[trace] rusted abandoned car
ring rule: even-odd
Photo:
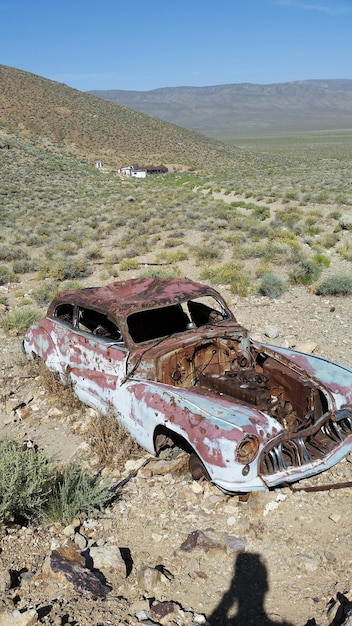
[[[106,415],[112,409],[128,430],[148,452],[158,454],[163,447],[175,444],[185,448],[190,453],[190,469],[194,478],[211,480],[226,492],[235,493],[263,490],[314,475],[334,465],[350,452],[352,444],[352,370],[315,356],[252,341],[246,329],[238,322],[219,293],[208,286],[188,280],[141,278],[112,283],[106,286],[64,291],[53,300],[44,319],[27,331],[23,344],[25,352],[32,357],[38,356],[65,381],[70,379],[77,397]]]

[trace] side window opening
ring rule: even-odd
[[[72,326],[73,320],[73,305],[71,304],[59,304],[56,308],[54,313],[54,317],[67,324]]]
[[[220,312],[213,308],[203,303],[199,302],[189,301],[188,306],[190,313],[191,318],[194,324],[198,327],[207,324],[215,323],[224,319],[224,315]]]
[[[114,322],[113,322],[105,315],[99,312],[93,310],[80,307],[78,311],[78,329],[91,333],[103,339],[111,341],[122,342],[123,340],[121,333],[119,329]]]
[[[208,324],[212,325],[221,322],[229,316],[223,307],[220,302],[209,296],[205,296],[196,300],[189,300],[187,303],[188,308],[191,319],[195,326],[198,327]]]

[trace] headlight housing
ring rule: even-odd
[[[259,449],[259,439],[255,435],[251,435],[247,434],[239,443],[236,450],[236,461],[241,464],[246,465],[254,460],[258,453]]]

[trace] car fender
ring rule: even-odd
[[[256,348],[263,349],[273,354],[274,358],[282,356],[297,367],[308,373],[316,383],[322,385],[331,393],[337,408],[345,404],[352,404],[352,369],[347,366],[334,363],[322,357],[276,346],[257,342],[253,342]]]
[[[65,380],[67,367],[64,357],[66,351],[62,352],[62,347],[60,344],[60,351],[58,348],[56,334],[54,337],[50,332],[50,328],[47,328],[45,324],[41,323],[36,325],[32,325],[26,332],[23,342],[23,349],[30,358],[38,357],[44,361],[48,369],[59,374],[63,381]]]
[[[128,381],[125,391],[130,395],[129,403],[131,408],[132,426],[126,424],[132,434],[142,446],[154,454],[154,435],[156,427],[161,426],[180,437],[193,449],[208,469],[212,477],[231,471],[234,480],[241,480],[243,466],[235,461],[237,444],[247,435],[254,435],[259,441],[258,455],[268,437],[274,436],[281,430],[281,426],[273,419],[254,408],[233,401],[233,399],[210,392],[202,394],[197,387],[193,390],[172,387],[159,383],[140,381]],[[249,469],[248,481],[258,477],[257,464],[255,460]]]

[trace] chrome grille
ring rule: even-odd
[[[303,466],[318,459],[322,459],[338,445],[342,443],[352,432],[352,417],[347,415],[336,421],[328,418],[315,432],[311,429],[294,434],[289,438],[283,439],[269,448],[265,447],[260,460],[260,473],[264,475],[269,475],[295,467]]]

